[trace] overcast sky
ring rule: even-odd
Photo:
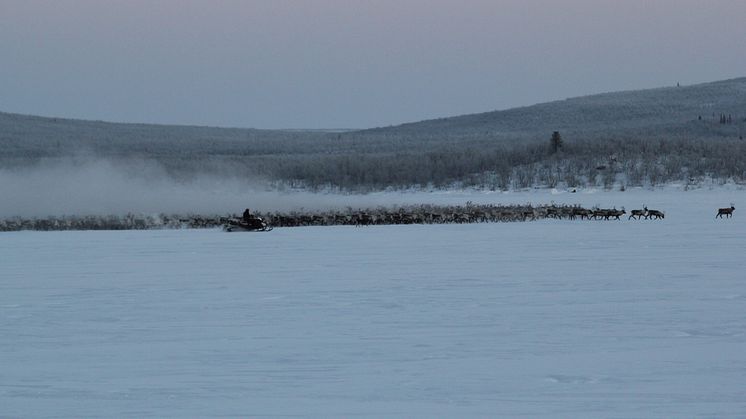
[[[0,0],[0,111],[100,120],[266,128],[362,128],[513,107],[593,93],[694,83],[746,76],[746,1],[742,0],[327,0]]]

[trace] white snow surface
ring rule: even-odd
[[[658,191],[498,194],[453,193],[428,196],[435,202],[563,202],[664,209],[665,221],[546,221],[490,224],[280,228],[268,233],[225,233],[219,230],[176,230],[104,232],[17,232],[0,234],[0,417],[516,417],[743,417],[746,412],[746,209],[740,189],[684,192]],[[715,220],[717,207],[736,205],[733,219]],[[410,200],[424,203],[425,195],[411,194]]]

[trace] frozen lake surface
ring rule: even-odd
[[[265,233],[224,233],[218,230],[98,232],[21,232],[0,234],[0,417],[239,417],[262,416],[387,417],[744,417],[746,404],[746,226],[739,201],[733,220],[714,220],[714,208],[728,204],[734,193],[632,194],[575,196],[590,204],[611,202],[631,209],[638,201],[667,210],[666,221],[553,221],[467,225],[287,228]]]

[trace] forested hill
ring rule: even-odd
[[[131,154],[154,156],[177,153],[182,154],[305,154],[309,153],[382,152],[429,150],[433,143],[445,142],[453,146],[453,140],[461,139],[467,147],[472,139],[480,143],[486,141],[534,138],[545,139],[554,131],[560,131],[567,139],[684,137],[689,138],[735,137],[742,135],[741,128],[746,117],[746,77],[736,79],[686,86],[600,94],[512,109],[423,121],[395,126],[340,133],[326,133],[322,131],[278,130],[116,123],[30,116],[0,112],[0,157],[28,157],[51,156],[84,150],[97,154],[121,156]],[[730,119],[730,123],[720,123],[721,114]]]
[[[255,129],[123,123],[118,123],[32,116],[0,112],[0,157],[53,157],[82,151],[105,156],[137,155],[155,157],[162,155],[203,153],[207,154],[240,153],[249,152],[253,154],[291,152],[298,146],[305,152],[314,151],[313,140],[326,134],[320,131],[278,130],[261,130]]]
[[[746,115],[746,77],[688,86],[668,87],[644,90],[607,93],[568,99],[519,108],[444,118],[364,131],[371,135],[418,136],[448,136],[469,137],[488,136],[509,137],[526,136],[544,138],[554,130],[580,137],[614,136],[659,136],[715,137],[732,136],[736,131],[731,124],[719,124],[721,115],[730,116],[733,123],[742,122]]]
[[[28,166],[37,167],[73,159],[102,158],[124,164],[146,160],[156,164],[177,179],[190,179],[204,174],[265,181],[284,187],[322,188],[331,187],[364,191],[416,185],[447,187],[456,183],[505,189],[535,186],[614,184],[638,185],[696,179],[746,180],[746,82],[744,78],[694,85],[592,95],[513,109],[418,122],[396,126],[343,132],[225,128],[114,123],[53,118],[0,113],[0,170]],[[562,144],[549,146],[553,131],[561,132]]]

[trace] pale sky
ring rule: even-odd
[[[114,121],[265,128],[363,128],[514,107],[594,93],[704,82],[746,76],[746,0],[737,0],[335,0],[0,0],[0,111],[51,116]]]

